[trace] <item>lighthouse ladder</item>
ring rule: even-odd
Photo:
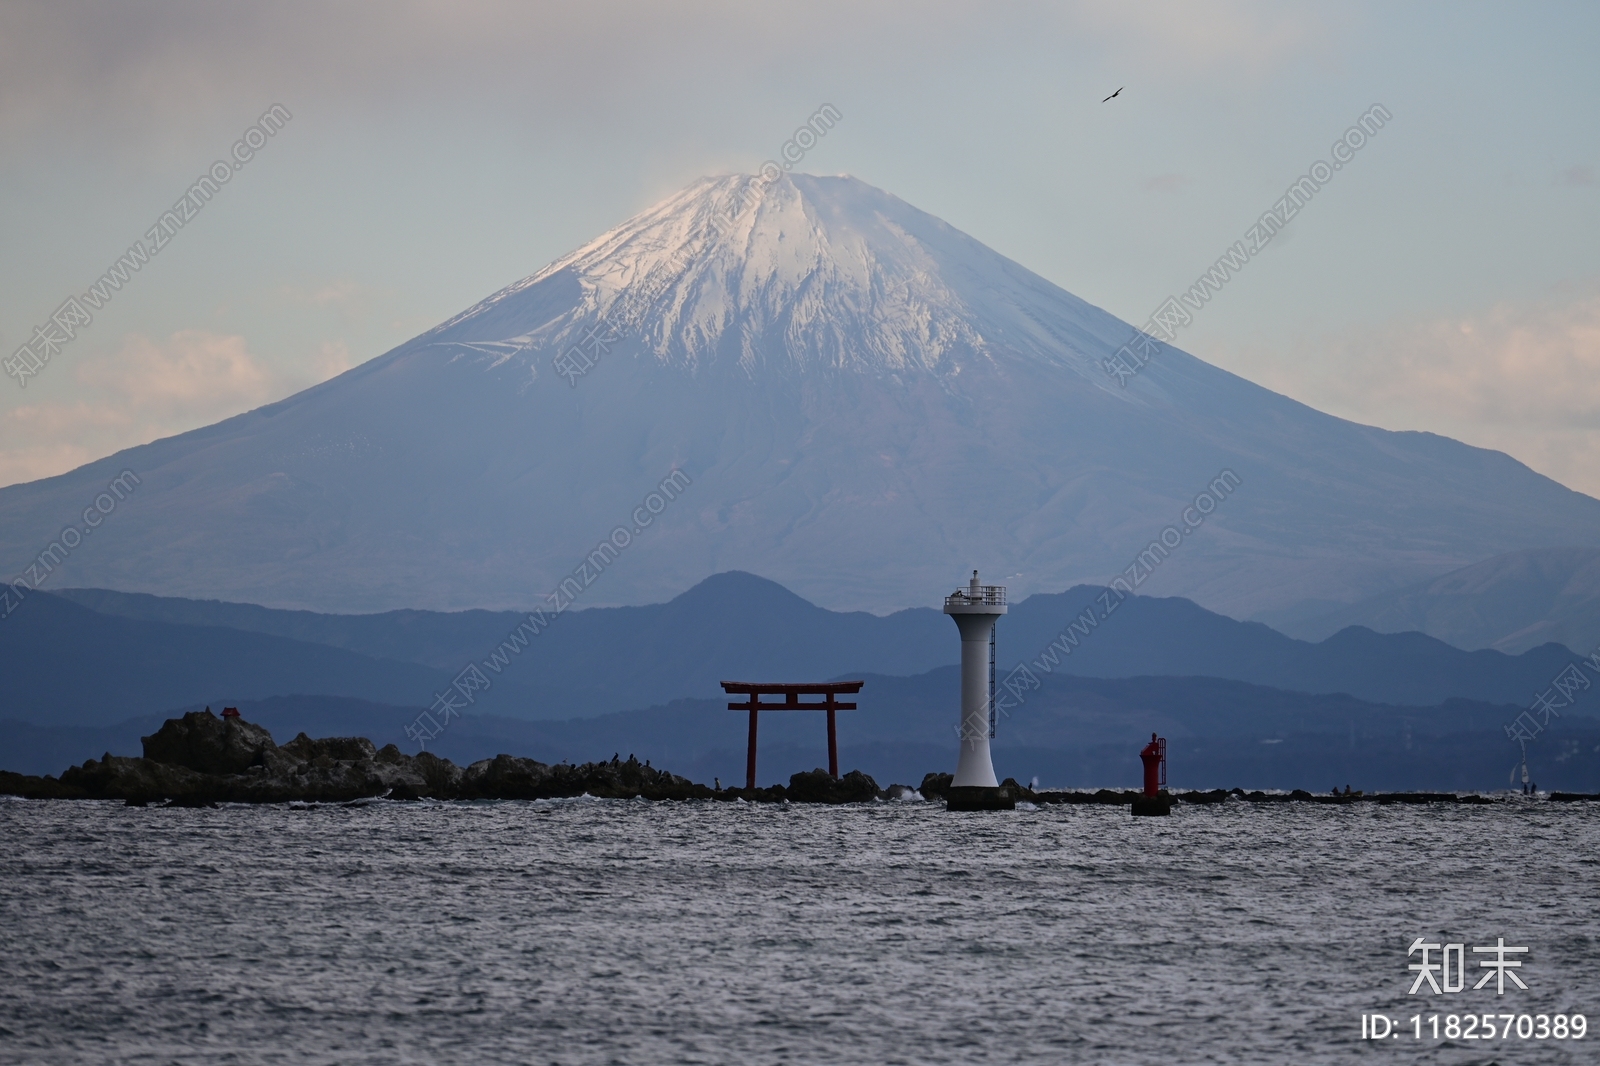
[[[989,738],[994,739],[997,734],[996,681],[996,640],[995,627],[990,629],[989,644],[989,674],[988,697]]]

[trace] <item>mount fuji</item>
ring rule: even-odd
[[[122,469],[135,471],[139,486],[52,574],[46,587],[91,586],[336,612],[536,606],[622,526],[580,606],[662,601],[717,571],[753,570],[831,608],[884,610],[931,603],[976,567],[1020,596],[1119,576],[1226,469],[1239,484],[1140,589],[1184,596],[1234,616],[1368,597],[1504,552],[1557,545],[1600,545],[1600,505],[1503,455],[1426,433],[1383,431],[1326,415],[1168,347],[1123,388],[1101,368],[1132,328],[909,204],[851,177],[705,178],[419,337],[324,384],[209,427],[134,448],[60,476],[0,490],[0,567],[21,574]],[[581,377],[561,360],[575,347],[595,357]],[[682,472],[672,501],[650,496],[673,471]]]

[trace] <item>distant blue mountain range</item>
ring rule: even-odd
[[[330,615],[94,590],[38,594],[0,625],[0,665],[11,679],[5,717],[51,724],[105,723],[191,704],[260,699],[289,694],[342,696],[401,706],[428,706],[462,669],[476,663],[492,685],[475,697],[474,712],[515,718],[566,719],[651,707],[677,699],[715,697],[722,679],[822,679],[853,672],[908,676],[958,661],[955,627],[932,607],[883,615],[829,612],[754,574],[731,572],[712,576],[664,604],[568,611],[516,651],[500,651],[506,665],[497,672],[488,663],[526,615],[484,611]],[[1429,706],[1454,698],[1500,703],[1528,703],[1576,656],[1553,643],[1514,656],[1487,650],[1467,652],[1418,633],[1379,634],[1353,626],[1315,644],[1290,638],[1262,624],[1236,621],[1179,598],[1108,597],[1106,590],[1080,585],[1063,593],[1034,595],[1013,606],[998,628],[1001,669],[1029,662],[1034,672],[1097,677],[1212,677],[1313,694],[1343,693],[1377,703]],[[1586,709],[1600,707],[1599,686],[1584,694]]]
[[[1021,663],[1037,683],[1001,724],[995,755],[1002,772],[1055,784],[1126,784],[1139,739],[1156,730],[1171,738],[1194,783],[1310,788],[1309,773],[1349,778],[1361,788],[1498,786],[1517,752],[1501,728],[1577,656],[1553,643],[1518,655],[1463,651],[1415,632],[1385,635],[1353,627],[1315,644],[1209,612],[1184,599],[1108,598],[1104,590],[1082,586],[1016,603],[1000,625],[1001,678]],[[842,755],[882,779],[911,780],[950,761],[956,712],[956,630],[937,610],[916,608],[884,617],[823,610],[758,576],[735,572],[714,576],[664,604],[567,612],[526,643],[432,747],[459,761],[507,752],[554,761],[634,753],[692,777],[743,777],[743,718],[725,708],[718,681],[869,677],[860,710],[841,716]],[[482,664],[524,616],[511,613],[406,611],[348,617],[92,590],[33,595],[0,626],[0,666],[8,680],[0,710],[0,768],[45,774],[108,750],[131,754],[165,716],[204,705],[238,705],[281,737],[358,733],[415,750],[403,730],[467,664]],[[1584,741],[1600,703],[1595,685],[1533,746],[1530,757],[1574,781],[1559,787],[1584,788],[1598,745]],[[823,762],[819,722],[776,714],[762,725],[763,781]]]

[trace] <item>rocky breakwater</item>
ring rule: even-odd
[[[836,780],[824,769],[818,768],[811,771],[792,774],[788,786],[778,785],[754,788],[728,788],[712,793],[714,798],[726,800],[741,799],[751,802],[781,803],[786,802],[836,805],[867,802],[896,797],[895,789],[911,791],[904,786],[892,785],[888,791],[881,791],[872,777],[858,770],[853,770]]]
[[[383,796],[393,799],[542,799],[589,795],[602,798],[709,799],[717,796],[710,788],[630,759],[578,765],[551,765],[503,754],[462,768],[427,752],[409,757],[392,744],[378,750],[369,739],[356,737],[313,739],[303,733],[280,747],[265,728],[237,717],[218,718],[208,710],[169,720],[154,735],[143,738],[143,758],[106,756],[63,771],[59,779],[0,772],[0,793],[36,798],[120,799],[137,806],[160,802],[192,806],[225,802],[274,803],[294,801],[339,802]]]

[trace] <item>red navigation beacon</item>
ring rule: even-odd
[[[1144,793],[1146,797],[1156,797],[1166,785],[1166,741],[1153,733],[1151,741],[1139,754],[1144,766]]]
[[[1165,790],[1167,784],[1166,761],[1166,740],[1152,733],[1151,741],[1140,752],[1144,770],[1143,795],[1134,799],[1132,812],[1136,815],[1165,815],[1170,813],[1171,799]]]

